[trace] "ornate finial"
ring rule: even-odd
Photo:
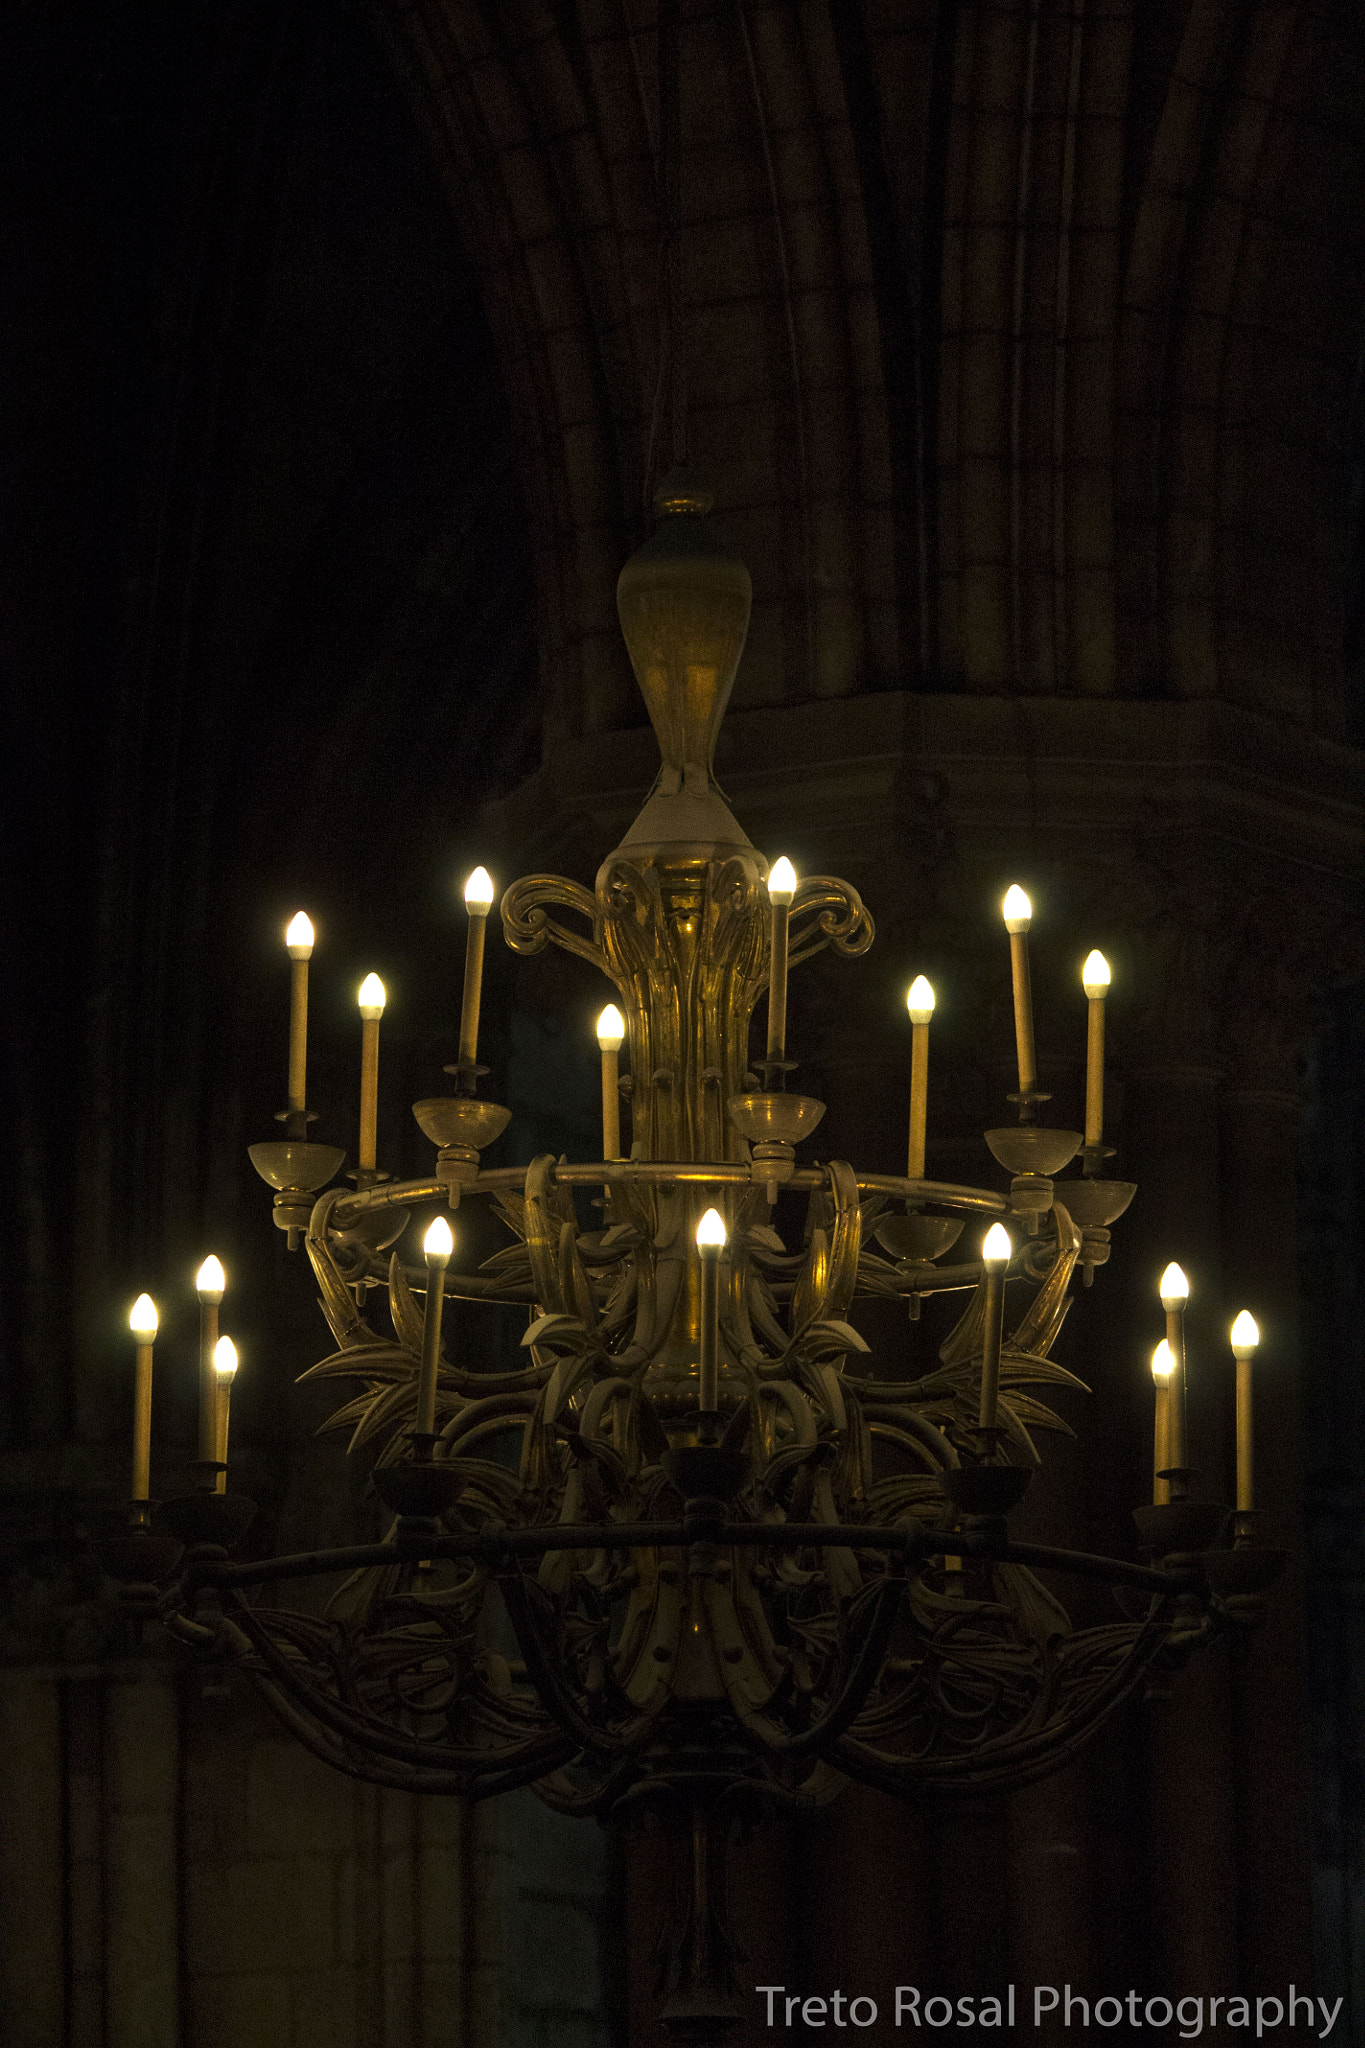
[[[618,584],[618,612],[631,661],[659,742],[663,765],[655,790],[624,844],[679,843],[745,846],[749,844],[715,786],[711,771],[715,745],[746,637],[752,596],[749,573],[707,518],[714,500],[693,472],[677,468],[662,480],[653,499],[660,527],[624,566]]]

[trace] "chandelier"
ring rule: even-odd
[[[292,1556],[234,1558],[255,1508],[227,1485],[233,1344],[217,1327],[227,1279],[215,1257],[201,1266],[200,1431],[193,1486],[154,1505],[149,1478],[154,1304],[137,1302],[133,1502],[103,1558],[132,1614],[154,1617],[191,1651],[241,1670],[303,1746],[343,1772],[386,1786],[479,1799],[527,1784],[562,1814],[660,1817],[686,1844],[663,1993],[663,2022],[680,2041],[718,2040],[735,2018],[723,1865],[730,1834],[771,1806],[810,1807],[854,1780],[909,1800],[1007,1793],[1063,1766],[1128,1697],[1198,1649],[1250,1624],[1284,1556],[1255,1540],[1250,1369],[1258,1332],[1245,1312],[1235,1323],[1236,1509],[1193,1498],[1185,1445],[1184,1274],[1171,1265],[1158,1283],[1167,1334],[1157,1350],[1152,1500],[1134,1509],[1137,1557],[1103,1557],[1012,1538],[1008,1519],[1039,1464],[1035,1435],[1062,1425],[1039,1391],[1081,1381],[1050,1357],[1078,1275],[1089,1286],[1135,1188],[1103,1173],[1105,960],[1092,952],[1082,973],[1089,1018],[1085,1133],[1040,1122],[1028,954],[1030,902],[1017,885],[1005,895],[1018,1064],[1017,1119],[984,1135],[1007,1187],[965,1187],[924,1178],[932,989],[912,983],[907,1159],[903,1175],[800,1156],[826,1106],[794,1089],[786,1026],[787,974],[824,949],[856,957],[873,943],[873,922],[851,885],[764,859],[737,824],[712,778],[714,747],[748,628],[750,577],[709,523],[710,496],[676,471],[655,496],[659,526],[619,578],[621,626],[663,757],[653,793],[590,889],[557,876],[524,877],[502,896],[502,931],[514,953],[560,947],[597,967],[616,997],[601,1015],[602,1158],[485,1164],[511,1113],[480,1093],[479,1012],[490,877],[470,877],[463,1005],[450,1091],[412,1106],[435,1157],[424,1177],[394,1182],[376,1164],[380,982],[362,985],[361,1129],[353,1185],[334,1184],[346,1153],[309,1136],[305,1052],[312,927],[302,914],[287,929],[293,986],[284,1136],[250,1148],[281,1228],[311,1263],[333,1347],[303,1374],[349,1390],[329,1426],[349,1429],[387,1520],[383,1540]],[[455,1256],[469,1204],[491,1206],[507,1243],[472,1273]],[[908,1304],[903,1337],[875,1362],[855,1318],[865,1300]],[[934,1358],[917,1354],[920,1303],[945,1292],[966,1304]],[[1057,1590],[1079,1580],[1111,1589],[1113,1618],[1075,1626]],[[493,1303],[526,1311],[519,1358],[498,1359]],[[451,1340],[442,1315],[455,1297],[467,1333],[487,1314],[489,1342]],[[272,1605],[272,1586],[321,1582],[306,1611]],[[413,1213],[428,1211],[420,1266],[397,1249]],[[764,1057],[751,1057],[751,1017],[766,992]]]

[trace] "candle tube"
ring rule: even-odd
[[[923,1179],[925,1168],[929,1027],[935,1005],[934,991],[925,977],[921,974],[913,982],[907,996],[907,1006],[912,1025],[912,1050],[907,1178],[914,1180]]]
[[[700,1258],[699,1369],[699,1409],[704,1416],[714,1415],[718,1408],[719,1280],[720,1256],[727,1239],[725,1223],[716,1209],[709,1208],[698,1223],[696,1237]]]
[[[1012,1252],[1012,1243],[1005,1227],[997,1222],[987,1233],[982,1247],[985,1287],[982,1377],[979,1410],[979,1427],[993,1430],[997,1424],[1000,1360],[1002,1343],[1005,1271]]]
[[[1162,1505],[1169,1501],[1169,1482],[1163,1475],[1170,1467],[1169,1443],[1170,1384],[1174,1361],[1169,1343],[1164,1338],[1154,1349],[1151,1362],[1154,1391],[1153,1505]]]
[[[797,883],[795,871],[787,856],[782,856],[772,865],[767,884],[771,908],[771,930],[768,1010],[767,1063],[779,1064],[785,1061],[789,917]]]
[[[1231,1327],[1230,1341],[1236,1363],[1236,1506],[1239,1514],[1250,1514],[1254,1506],[1252,1383],[1252,1359],[1259,1342],[1259,1329],[1250,1312],[1242,1310]]]
[[[376,1166],[377,1141],[378,1051],[379,1025],[386,1003],[384,984],[376,974],[370,973],[359,989],[358,1002],[362,1023],[361,1082],[358,1161],[360,1171],[373,1174]]]
[[[136,1341],[135,1389],[132,1476],[132,1500],[140,1505],[150,1499],[150,1442],[153,1363],[153,1347],[158,1325],[157,1311],[150,1297],[143,1292],[137,1299],[130,1313],[129,1324]]]
[[[598,1017],[596,1030],[601,1058],[601,1077],[603,1161],[620,1160],[621,1156],[619,1074],[619,1051],[625,1035],[625,1021],[616,1005],[608,1005]]]
[[[1082,985],[1088,1000],[1085,1137],[1087,1147],[1101,1144],[1103,1121],[1105,1017],[1105,1000],[1111,977],[1106,958],[1096,950],[1089,954],[1082,970]]]
[[[215,1461],[225,1469],[228,1455],[229,1417],[231,1386],[238,1367],[238,1354],[233,1342],[228,1336],[221,1336],[214,1347],[213,1366],[215,1385]],[[226,1490],[226,1469],[215,1473],[214,1490],[222,1495]]]
[[[1027,936],[1032,918],[1031,902],[1026,893],[1016,884],[1009,888],[1003,901],[1003,916],[1010,941],[1019,1095],[1027,1097],[1036,1090],[1036,1063],[1034,1045],[1030,973]]]
[[[1167,1338],[1173,1360],[1170,1378],[1168,1440],[1169,1467],[1172,1471],[1186,1468],[1186,1369],[1184,1331],[1184,1312],[1189,1290],[1188,1281],[1181,1268],[1172,1262],[1165,1270],[1160,1281],[1160,1297],[1166,1314]]]
[[[453,1248],[453,1236],[444,1216],[436,1216],[425,1235],[423,1249],[428,1271],[428,1280],[424,1316],[421,1363],[418,1387],[415,1432],[419,1435],[432,1435],[435,1430],[435,1408],[445,1274]]]
[[[458,1062],[463,1081],[466,1069],[471,1089],[474,1081],[473,1070],[477,1063],[477,1048],[486,921],[495,894],[491,877],[483,867],[477,867],[465,883],[464,896],[468,917],[465,969],[463,988]]]
[[[308,1006],[308,965],[315,942],[314,928],[306,914],[300,911],[291,920],[286,931],[286,946],[292,964],[288,1078],[288,1110],[292,1118],[302,1118],[306,1112],[306,1061]],[[305,1135],[300,1129],[290,1135]]]
[[[215,1460],[217,1445],[217,1394],[214,1367],[214,1355],[218,1340],[218,1312],[225,1290],[225,1274],[218,1257],[210,1255],[201,1265],[196,1276],[196,1289],[200,1304],[199,1456],[200,1463],[209,1464]]]

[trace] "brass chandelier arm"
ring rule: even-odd
[[[1198,1589],[1203,1584],[1198,1567],[1163,1568],[1047,1545],[1015,1541],[992,1532],[950,1530],[918,1524],[891,1528],[853,1523],[740,1523],[697,1519],[687,1522],[577,1524],[503,1529],[472,1534],[437,1533],[422,1527],[402,1533],[393,1541],[242,1563],[205,1559],[192,1560],[167,1600],[171,1607],[199,1587],[238,1588],[404,1563],[428,1556],[452,1560],[471,1559],[493,1564],[513,1558],[532,1558],[559,1551],[681,1549],[700,1539],[724,1548],[790,1550],[839,1548],[899,1552],[910,1558],[952,1555],[968,1560],[1015,1563],[1169,1596]]]
[[[764,1172],[749,1162],[632,1159],[597,1163],[553,1161],[549,1181],[565,1187],[609,1187],[614,1184],[667,1188],[674,1185],[748,1186],[764,1184]],[[859,1174],[855,1182],[861,1193],[878,1193],[989,1217],[1009,1214],[1009,1198],[993,1191],[885,1174]],[[319,1225],[347,1229],[364,1213],[448,1199],[450,1182],[427,1177],[354,1191],[328,1190],[328,1208]],[[472,1194],[523,1193],[528,1167],[484,1169],[464,1186]],[[827,1185],[826,1169],[796,1167],[785,1185],[808,1191]]]

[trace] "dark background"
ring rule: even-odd
[[[106,1622],[73,1548],[94,1507],[117,1495],[127,1435],[126,1303],[147,1286],[163,1305],[155,1426],[159,1462],[190,1449],[195,1265],[210,1246],[228,1265],[244,1367],[234,1401],[235,1450],[264,1511],[260,1541],[346,1525],[310,1439],[324,1404],[291,1380],[317,1338],[310,1285],[269,1231],[266,1196],[243,1159],[283,1101],[287,977],[280,928],[301,904],[317,923],[309,1087],[325,1138],[351,1141],[358,1046],[354,986],[371,967],[386,979],[380,1156],[399,1173],[426,1162],[406,1104],[438,1089],[454,1044],[464,923],[458,885],[494,839],[480,809],[523,786],[542,764],[547,698],[564,699],[546,644],[545,532],[571,516],[534,501],[535,466],[488,308],[488,266],[366,8],[356,5],[19,7],[3,29],[3,527],[0,531],[0,666],[4,689],[5,1031],[0,1114],[12,1140],[0,1191],[0,1470],[9,1590],[0,1647],[12,1665],[104,1655]],[[1365,1667],[1365,1374],[1361,1257],[1364,1015],[1357,967],[1322,989],[1304,1051],[1300,1204],[1315,1917],[1322,1983],[1358,1992],[1353,2026],[1364,2027],[1360,1726]],[[517,1048],[491,1085],[518,1110],[518,1156],[592,1141],[594,991],[570,971],[515,963],[490,946],[485,1044]],[[1362,737],[1365,415],[1356,395],[1323,399],[1319,495],[1283,517],[1339,536],[1326,577],[1340,710],[1324,722],[1343,749]],[[1360,235],[1359,24],[1332,7],[1307,11],[1326,51],[1294,106],[1320,137],[1315,230],[1325,247]],[[910,395],[936,367],[924,297],[883,324],[891,439],[920,475],[933,471]],[[1146,14],[1126,112],[1134,183],[1188,14],[1165,3]],[[613,512],[616,562],[645,531],[638,475]],[[585,15],[545,9],[570,56],[586,63]],[[853,137],[874,156],[874,109],[848,87]],[[809,998],[817,1065],[839,1017]],[[900,672],[869,658],[856,688],[886,687]],[[605,399],[645,439],[647,403]],[[945,59],[929,114],[946,122],[952,70]],[[597,729],[641,723],[627,691]],[[942,55],[958,13],[946,7],[927,42]],[[1257,9],[1230,9],[1227,36],[1250,36]],[[969,687],[931,663],[919,687]],[[1340,328],[1362,332],[1348,277]],[[760,598],[783,578],[760,558]]]

